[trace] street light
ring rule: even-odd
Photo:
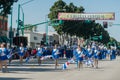
[[[48,24],[47,22],[46,25],[46,45],[48,45]],[[48,15],[46,15],[45,19],[46,23],[48,20],[47,21]]]
[[[14,34],[12,30],[12,22],[13,18],[12,20],[13,16],[13,7],[11,7],[11,16],[10,29],[9,33],[10,43],[10,49],[12,47],[13,37]],[[13,0],[13,2],[17,2],[19,0]]]
[[[9,34],[10,42],[10,49],[12,47],[12,43],[13,35],[12,26],[12,22],[13,12],[13,8],[11,8],[11,21]]]
[[[24,36],[24,15],[23,8],[21,6],[22,16],[22,21],[21,20],[18,20],[22,22],[19,22],[22,24],[19,26],[23,27],[21,31],[22,31],[22,36]]]
[[[35,0],[31,0],[26,2],[22,4],[19,4],[18,7],[18,14],[17,27],[17,31],[16,35],[18,38],[19,34],[20,26],[19,24],[20,18],[20,9],[21,7],[22,15],[22,19],[23,25],[22,25],[24,28],[24,14],[22,6],[30,2],[34,1]],[[22,29],[22,34],[23,36],[24,32]]]

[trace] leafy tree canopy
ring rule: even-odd
[[[5,15],[10,14],[11,10],[11,5],[12,7],[13,3],[19,1],[17,0],[0,0],[0,15],[2,15],[7,16]]]
[[[65,20],[63,25],[57,26],[53,26],[55,30],[56,30],[58,34],[62,35],[63,34],[67,34],[73,36],[75,35],[79,37],[83,37],[83,38],[87,39],[93,36],[94,36],[98,35],[97,36],[101,35],[103,36],[102,40],[99,40],[99,41],[104,43],[108,42],[110,37],[109,36],[108,32],[106,31],[105,30],[99,23],[97,23],[93,20]],[[50,14],[49,12],[48,17],[51,19],[49,20],[57,19],[58,15],[59,12],[63,12],[74,13],[84,13],[85,11],[84,7],[80,6],[76,6],[72,3],[67,4],[63,1],[61,0],[57,0],[59,1],[56,1],[52,7],[50,9]]]

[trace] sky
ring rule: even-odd
[[[111,12],[115,12],[115,20],[107,20],[108,23],[111,22],[113,23],[113,26],[110,27],[110,26],[106,29],[110,35],[110,36],[115,38],[118,41],[120,41],[120,25],[114,25],[116,24],[120,24],[120,4],[119,6],[120,0],[62,0],[67,4],[68,4],[72,2],[75,5],[79,7],[79,6],[83,6],[85,8],[85,12],[88,13],[96,13]],[[49,13],[49,10],[52,5],[54,5],[54,3],[58,0],[32,0],[31,1],[32,2],[30,2],[26,4],[21,6],[23,9],[23,11],[25,15],[23,16],[25,16],[24,19],[25,17],[24,23],[27,24],[33,24],[40,23],[45,21],[45,19]],[[18,15],[17,17],[18,13],[18,4],[22,4],[29,1],[31,0],[29,0],[19,0],[18,2],[13,5],[13,27],[16,28],[17,26],[16,19],[17,21]],[[45,32],[45,28],[46,26],[44,23],[43,25],[39,25],[38,27],[38,31],[43,32]],[[54,32],[54,30],[50,25],[49,28],[49,32]],[[8,28],[10,25],[10,16],[9,14],[8,21]],[[95,21],[102,24],[104,20],[97,20],[99,21]],[[20,16],[21,18],[22,20],[22,15]]]

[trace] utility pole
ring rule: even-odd
[[[46,23],[46,45],[48,45],[48,23]],[[46,18],[46,22],[49,22],[47,20]]]
[[[23,23],[22,27],[24,27],[24,15],[23,8],[21,6],[25,5],[35,0],[30,0],[22,4],[19,4],[18,7],[18,13],[17,26],[17,31],[16,35],[18,38],[19,34],[20,27],[19,23],[20,19],[20,7],[22,11],[22,19],[23,17],[22,21]],[[24,35],[24,31],[22,31],[22,35]]]
[[[18,13],[17,26],[17,31],[16,35],[18,38],[19,34],[19,31],[20,27],[19,27],[20,15],[20,3],[18,6]]]
[[[12,47],[13,35],[14,35],[12,29],[12,22],[13,12],[13,8],[11,8],[11,22],[9,34],[10,42],[10,49]]]

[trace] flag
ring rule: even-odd
[[[64,70],[67,69],[70,63],[71,62],[66,61],[68,62],[65,62],[62,66],[63,71]]]

